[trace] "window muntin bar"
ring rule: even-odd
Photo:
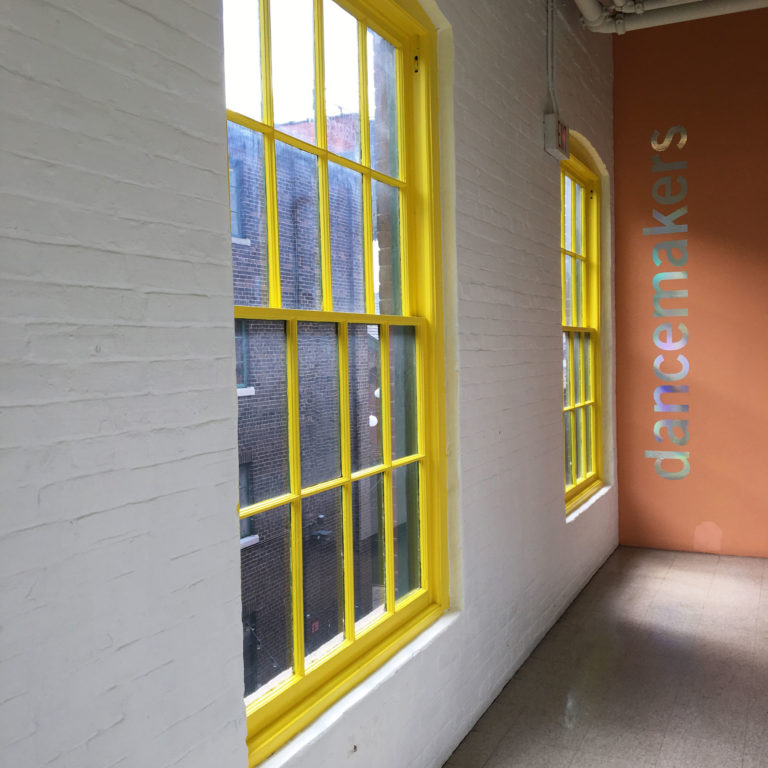
[[[377,180],[403,190],[407,185],[405,180],[373,168],[363,162],[356,161],[334,151],[308,142],[298,137],[294,136],[264,122],[252,119],[247,115],[228,108],[227,113],[228,119],[252,130],[258,131],[266,137],[274,138],[307,153],[313,154],[322,159],[326,159],[362,173],[367,177]]]

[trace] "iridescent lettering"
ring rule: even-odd
[[[676,341],[673,338],[673,327],[671,323],[662,323],[654,330],[653,339],[657,348],[667,351],[673,351],[681,349],[686,346],[688,339],[688,328],[680,322],[677,327],[681,334],[681,338]],[[665,334],[665,338],[661,337]]]
[[[672,178],[668,175],[654,181],[652,192],[652,197],[658,203],[663,205],[679,203],[687,195],[687,182],[683,176],[677,176],[675,180],[680,189],[673,194],[672,189]],[[663,189],[663,194],[659,191]]]
[[[655,459],[654,468],[657,474],[664,479],[680,479],[686,477],[690,472],[689,452],[671,451],[645,451],[645,457]],[[679,469],[672,471],[664,468],[663,461],[672,462],[679,462]]]
[[[688,279],[688,272],[675,272],[667,272],[657,273],[653,278],[653,284],[654,294],[653,298],[654,314],[656,317],[679,316],[688,316],[688,308],[669,308],[665,309],[661,307],[660,302],[664,299],[683,298],[687,298],[689,290],[685,289],[667,291],[660,288],[663,281]]]
[[[658,155],[654,155],[652,162],[652,170],[655,172],[662,172],[674,170],[681,170],[687,168],[687,161],[676,161],[668,162],[664,160]]]
[[[662,394],[684,393],[688,394],[689,390],[688,385],[659,385],[654,391],[654,411],[659,412],[688,412],[689,408],[688,404],[666,404],[662,402]]]
[[[649,226],[642,229],[643,236],[661,236],[666,238],[652,246],[652,260],[657,267],[662,267],[663,258],[673,267],[685,266],[688,261],[688,239],[669,239],[669,236],[688,232],[688,222],[681,221],[688,212],[688,205],[679,205],[687,197],[688,185],[685,176],[669,173],[687,170],[687,160],[665,161],[657,153],[652,159],[653,174],[666,174],[654,178],[651,190],[652,203],[661,206],[679,206],[670,212],[652,207],[652,218],[661,226]],[[687,286],[688,271],[659,271],[652,278],[653,296],[652,300],[654,317],[676,317],[688,315],[688,309],[673,300],[688,299],[688,287],[681,287],[668,290],[661,285],[673,281],[686,281],[681,284]],[[654,459],[654,470],[659,477],[666,479],[682,479],[690,473],[690,452],[662,450],[658,451],[645,451],[645,457]],[[686,324],[660,323],[653,332],[654,346],[663,352],[674,352],[686,346],[690,337]],[[674,446],[683,446],[689,442],[689,419],[671,419],[663,418],[655,421],[652,432],[657,443],[667,441]],[[690,371],[690,362],[685,354],[677,354],[673,360],[659,353],[653,360],[653,369],[656,376],[664,382],[679,382],[687,377]],[[688,413],[688,402],[668,402],[670,395],[689,395],[689,386],[684,384],[663,384],[656,387],[653,394],[654,412]],[[665,152],[678,136],[675,147],[679,150],[684,148],[689,137],[684,126],[676,125],[667,130],[662,140],[659,131],[654,131],[651,137],[651,146],[658,153]]]
[[[677,359],[680,364],[680,370],[673,373],[667,373],[661,370],[661,365],[664,361],[664,355],[658,355],[654,361],[654,371],[657,376],[663,380],[668,381],[678,381],[684,378],[688,374],[690,366],[687,358],[683,354],[677,355]]]
[[[688,231],[688,224],[676,224],[677,219],[686,214],[687,214],[687,205],[681,207],[669,214],[663,214],[654,209],[652,213],[654,219],[664,225],[660,227],[649,227],[643,229],[643,234],[647,235],[683,233]]]
[[[653,246],[653,253],[652,257],[654,262],[657,266],[661,266],[661,261],[660,252],[665,252],[668,261],[675,266],[682,266],[686,264],[688,259],[687,240],[676,240],[672,241],[664,241]],[[673,256],[672,252],[676,250],[681,252],[679,256]]]
[[[683,126],[677,125],[669,129],[666,134],[664,139],[660,144],[658,140],[659,136],[659,131],[654,131],[651,138],[651,145],[653,149],[659,152],[665,151],[671,144],[676,132],[680,134],[680,138],[677,143],[677,148],[682,149],[687,142],[688,137],[686,129]]]
[[[666,419],[657,421],[654,426],[654,435],[658,443],[663,441],[662,430],[666,429],[668,433],[668,438],[676,445],[681,446],[687,444],[689,439],[688,428],[688,420],[668,420]],[[679,435],[675,432],[679,429]]]

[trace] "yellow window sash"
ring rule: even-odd
[[[247,701],[249,765],[256,765],[437,618],[447,606],[446,536],[444,523],[445,469],[441,457],[445,451],[440,262],[434,255],[439,246],[436,97],[433,78],[435,31],[415,0],[339,0],[340,5],[357,17],[360,83],[361,163],[328,152],[324,98],[316,98],[317,144],[310,144],[275,129],[273,117],[270,0],[260,0],[262,122],[228,110],[227,119],[263,135],[269,307],[235,306],[235,318],[284,321],[286,336],[286,375],[290,483],[287,493],[238,509],[241,520],[287,504],[290,508],[293,675],[257,699]],[[307,667],[304,652],[301,500],[335,487],[342,493],[345,633],[343,643]],[[318,162],[322,311],[281,309],[279,230],[277,198],[276,140],[316,156]],[[341,476],[303,489],[301,483],[298,371],[298,322],[336,323],[338,344]],[[331,161],[361,174],[363,187],[363,265],[366,312],[342,313],[333,311],[328,166]],[[384,479],[385,614],[359,631],[355,628],[351,491],[353,481],[378,474]],[[382,464],[352,473],[350,443],[348,323],[377,325],[380,329]],[[395,46],[399,169],[397,179],[370,167],[366,34],[368,26]],[[374,180],[398,189],[400,208],[400,243],[402,316],[374,314],[372,186]],[[392,460],[389,352],[389,327],[410,326],[415,329],[418,448],[415,454]],[[413,464],[418,465],[421,586],[395,601],[392,471]],[[315,28],[315,91],[321,97],[324,93],[323,0],[314,0]],[[411,63],[418,61],[418,76],[411,74]]]
[[[602,443],[600,425],[601,402],[600,361],[599,248],[598,238],[599,178],[580,160],[573,156],[561,164],[561,282],[565,288],[565,261],[567,256],[582,263],[581,293],[577,296],[578,287],[574,268],[571,275],[571,324],[566,324],[566,295],[563,289],[562,304],[562,328],[567,340],[566,373],[570,394],[569,401],[563,405],[564,418],[570,419],[572,483],[568,483],[566,470],[565,499],[568,513],[602,485]],[[582,188],[581,197],[580,226],[582,239],[580,252],[576,243],[576,197],[575,188],[570,200],[571,248],[566,250],[565,229],[566,218],[565,203],[565,186],[567,177]],[[575,353],[576,333],[581,339],[578,370],[581,397],[577,400]],[[589,337],[589,384],[590,398],[586,396],[587,379],[585,341]],[[583,323],[577,324],[577,297],[581,302]],[[591,451],[587,454],[587,430],[591,435]],[[581,425],[579,444],[576,440],[577,419]],[[582,476],[577,475],[578,467],[577,454],[581,462]],[[592,470],[586,470],[591,461]]]

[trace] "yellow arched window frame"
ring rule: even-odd
[[[248,301],[238,298],[237,273],[234,310],[238,350],[238,400],[260,395],[248,379],[265,367],[250,358],[248,333],[258,334],[258,323],[278,332],[278,366],[284,379],[286,468],[284,488],[252,498],[253,474],[261,471],[241,462],[240,504],[241,547],[261,544],[260,523],[269,515],[285,518],[288,579],[284,634],[290,647],[274,667],[280,673],[245,696],[250,767],[258,764],[432,623],[448,606],[447,550],[445,526],[445,408],[437,130],[436,31],[415,0],[223,0],[230,167],[230,179],[258,177],[259,201],[253,203],[253,189],[232,192],[233,251],[249,247],[264,264]],[[326,94],[328,59],[343,45],[337,39],[329,46],[329,17],[351,16],[353,33],[342,43],[355,52],[359,101],[359,143],[353,147],[339,139],[325,98],[315,98],[305,121],[275,119],[278,111],[289,114],[279,85],[286,82],[280,63],[290,58],[289,24],[296,23],[295,57],[312,45],[312,55],[296,61],[311,73],[307,86],[312,94]],[[309,328],[328,328],[334,344],[321,365],[331,366],[338,416],[339,469],[328,477],[307,479],[308,456],[303,420],[302,335]],[[288,163],[281,164],[280,153],[292,153],[312,169],[312,219],[316,221],[317,277],[309,299],[292,299],[285,281],[299,282],[280,245],[308,218],[291,222],[281,203]],[[351,337],[366,327],[368,347],[376,349],[380,379],[376,394],[381,436],[379,458],[362,468],[352,462],[350,415]],[[361,621],[357,614],[353,499],[356,484],[373,479],[379,488],[381,575],[378,608]],[[333,175],[346,172],[359,182],[361,258],[354,279],[360,279],[359,305],[337,293],[333,233],[335,219]],[[337,525],[335,638],[316,649],[306,638],[316,625],[307,621],[306,593],[317,586],[307,581],[306,549],[317,540],[333,540],[332,525]],[[385,301],[381,235],[377,242],[377,190],[391,201],[398,215],[388,218],[389,237],[399,241],[399,262],[386,268],[398,271]],[[409,393],[414,438],[407,450],[396,449],[395,376],[410,376]],[[376,160],[373,112],[379,108],[372,88],[385,89],[390,127],[389,162]],[[407,476],[410,490],[408,553],[398,538],[397,485]],[[328,494],[338,497],[338,521],[307,524],[306,509]],[[411,339],[410,371],[398,371],[390,355],[405,336]],[[261,210],[264,247],[259,253],[249,229],[248,205]],[[390,58],[389,81],[384,83],[371,60],[378,44]],[[233,136],[245,147],[257,147],[257,159],[234,157]],[[410,581],[403,587],[397,571],[406,555],[411,561]],[[294,19],[285,21],[288,6]]]
[[[600,342],[601,336],[600,281],[600,179],[581,158],[572,154],[568,160],[561,163],[561,258],[564,460],[565,506],[568,514],[602,485],[601,386]]]

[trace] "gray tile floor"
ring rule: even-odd
[[[614,553],[536,649],[445,764],[445,768],[746,768],[768,768],[768,560],[621,548]]]

